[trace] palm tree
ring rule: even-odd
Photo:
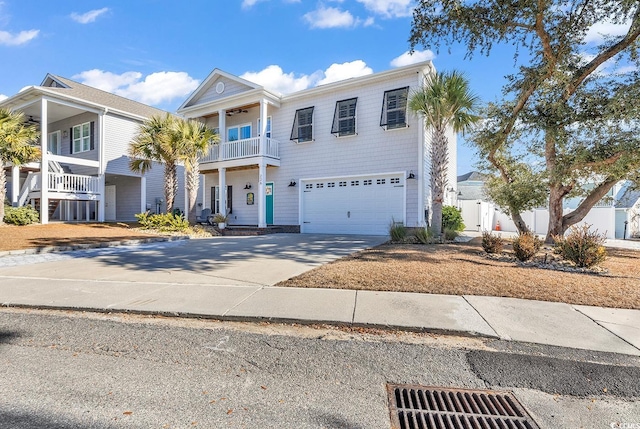
[[[431,157],[430,182],[432,192],[431,223],[434,234],[439,237],[442,232],[442,209],[445,191],[447,184],[448,140],[446,133],[449,128],[458,133],[468,131],[480,118],[475,115],[480,99],[470,91],[468,82],[463,74],[455,71],[448,73],[435,73],[427,77],[425,85],[411,96],[409,103],[410,110],[424,117],[426,130],[432,134],[430,153]]]
[[[178,119],[174,124],[175,138],[180,147],[180,159],[183,161],[186,172],[186,189],[188,193],[188,206],[186,210],[188,214],[188,219],[190,223],[196,223],[196,202],[199,186],[200,177],[199,162],[201,155],[207,151],[210,145],[218,141],[218,136],[209,128],[204,124],[199,121]]]
[[[8,109],[0,109],[0,167],[2,170],[0,172],[0,224],[3,223],[4,213],[4,203],[6,195],[6,185],[7,181],[6,174],[4,167],[6,163],[11,163],[15,166],[19,166],[25,163],[33,161],[40,157],[40,148],[34,145],[37,141],[39,133],[34,125],[26,125],[23,112],[14,112]]]
[[[132,158],[129,164],[132,171],[144,174],[153,167],[154,162],[164,164],[164,189],[167,213],[172,211],[178,188],[177,166],[180,159],[180,147],[176,142],[174,130],[176,118],[168,113],[164,116],[156,115],[145,121],[140,126],[136,135],[129,146],[128,154]]]

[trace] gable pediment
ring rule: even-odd
[[[215,69],[200,86],[180,108],[179,110],[184,108],[202,105],[221,99],[240,94],[257,89],[263,88],[261,86],[232,75],[223,72]]]

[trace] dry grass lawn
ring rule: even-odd
[[[480,239],[474,239],[471,243],[438,245],[395,245],[387,244],[363,251],[318,268],[278,284],[278,286],[332,288],[413,292],[438,294],[498,296],[620,308],[640,309],[640,251],[608,249],[609,258],[602,267],[609,269],[607,274],[590,274],[563,272],[538,268],[520,267],[513,263],[489,259],[481,255]]]
[[[47,225],[35,224],[24,226],[0,225],[0,251],[34,248],[52,246],[64,246],[76,244],[97,243],[139,238],[148,238],[150,234],[131,229],[125,224],[96,223],[92,224],[78,223],[52,223]]]

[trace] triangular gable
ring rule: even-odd
[[[262,89],[262,86],[246,80],[218,69],[214,69],[209,75],[178,109],[179,111],[185,108],[208,103],[216,100],[243,93],[251,90]]]
[[[47,74],[40,86],[45,87],[50,87],[69,88],[69,86],[55,76],[49,73],[50,74]]]

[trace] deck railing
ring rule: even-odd
[[[237,159],[252,157],[260,155],[260,137],[251,138],[227,142],[219,144],[212,145],[206,155],[201,158],[200,162],[213,162]],[[279,143],[276,139],[266,138],[264,155],[273,158],[279,158]]]
[[[91,176],[61,173],[48,173],[48,178],[47,182],[49,191],[56,192],[60,192],[80,194],[100,194],[100,178],[95,176]],[[34,174],[36,180],[31,189],[33,191],[41,191],[41,173]]]

